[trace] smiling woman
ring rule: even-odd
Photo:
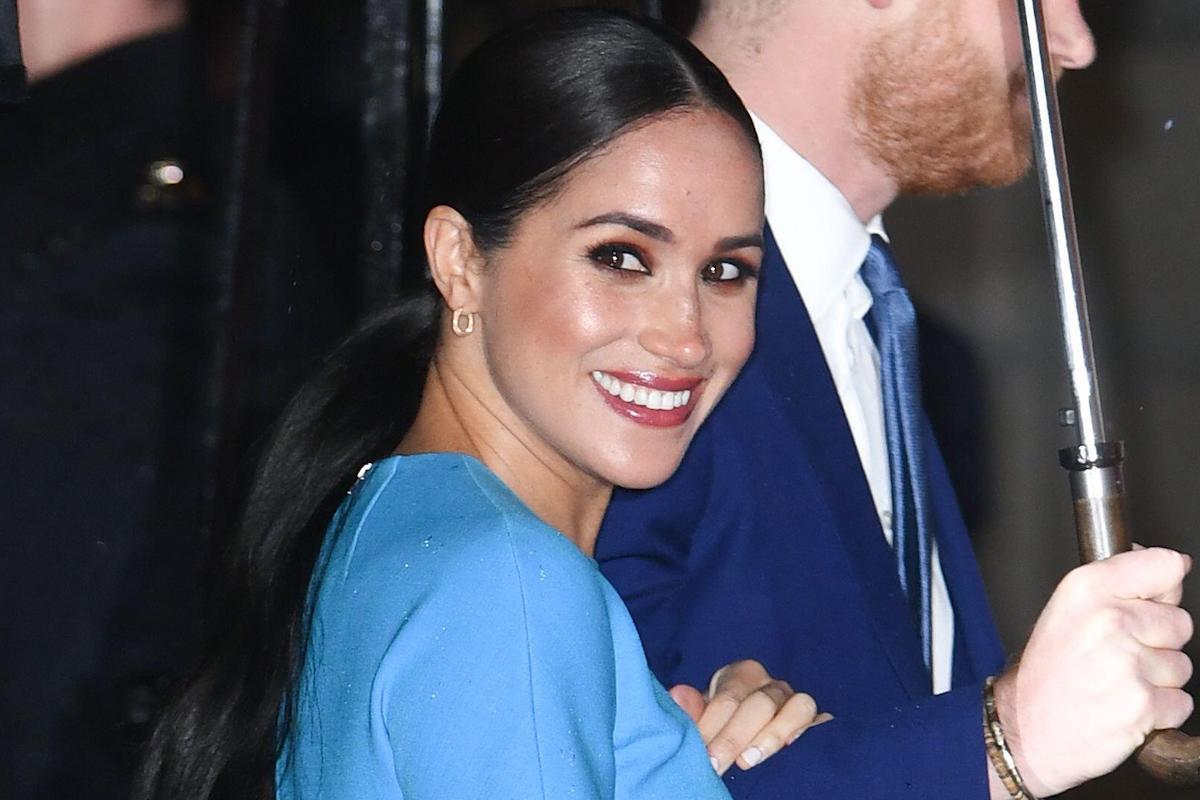
[[[479,335],[446,339],[431,371],[425,403],[450,405],[471,441],[456,446],[503,450],[495,470],[511,486],[554,486],[538,476],[544,471],[576,490],[548,498],[516,489],[542,518],[575,540],[588,554],[612,484],[640,488],[661,483],[673,472],[696,429],[748,356],[753,340],[754,277],[761,257],[762,187],[756,151],[741,128],[725,112],[703,109],[676,110],[626,131],[566,175],[555,194],[515,222],[507,245],[484,254],[471,242],[471,224],[450,206],[431,211],[426,238],[432,274],[449,306],[479,316]],[[404,443],[404,451],[446,449],[443,415],[422,414]],[[663,410],[663,392],[688,391],[688,404]]]
[[[629,614],[589,557],[613,486],[647,487],[664,481],[751,351],[763,212],[761,158],[749,116],[719,72],[685,41],[659,27],[610,13],[571,10],[547,16],[500,34],[467,59],[449,85],[431,137],[425,241],[432,298],[391,308],[350,338],[301,391],[279,424],[238,531],[225,548],[212,605],[214,625],[199,666],[157,729],[142,775],[140,797],[437,798],[494,796],[606,798],[727,797],[715,770],[754,765],[790,741],[816,718],[812,700],[744,665],[722,677],[755,675],[737,710],[716,702],[700,716],[700,730],[738,745],[731,756],[708,754],[698,729],[650,674]],[[414,372],[425,377],[419,405],[411,400]]]

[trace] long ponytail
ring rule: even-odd
[[[227,542],[218,543],[206,637],[201,660],[180,696],[169,706],[152,737],[135,792],[136,798],[273,798],[273,775],[280,742],[279,731],[290,729],[290,691],[307,643],[306,596],[327,524],[362,464],[389,455],[414,418],[434,342],[437,309],[431,296],[404,302],[368,320],[328,358],[285,408],[263,456],[236,532]]]

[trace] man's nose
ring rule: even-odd
[[[1089,66],[1096,58],[1096,45],[1091,30],[1083,16],[1078,0],[1050,0],[1046,7],[1046,23],[1049,48],[1053,64],[1060,69],[1083,69]]]

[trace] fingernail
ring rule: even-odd
[[[720,767],[718,759],[714,756],[710,756],[710,762],[714,771],[720,773]]]
[[[757,746],[751,746],[744,751],[741,755],[742,760],[750,767],[754,767],[763,760],[763,752]]]

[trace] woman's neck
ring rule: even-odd
[[[435,358],[430,370],[419,410],[413,424],[394,452],[401,454],[436,452],[461,452],[477,458],[499,478],[542,520],[568,537],[589,557],[593,554],[598,531],[612,492],[612,485],[581,470],[518,422],[498,398],[481,397],[451,370],[444,369]]]

